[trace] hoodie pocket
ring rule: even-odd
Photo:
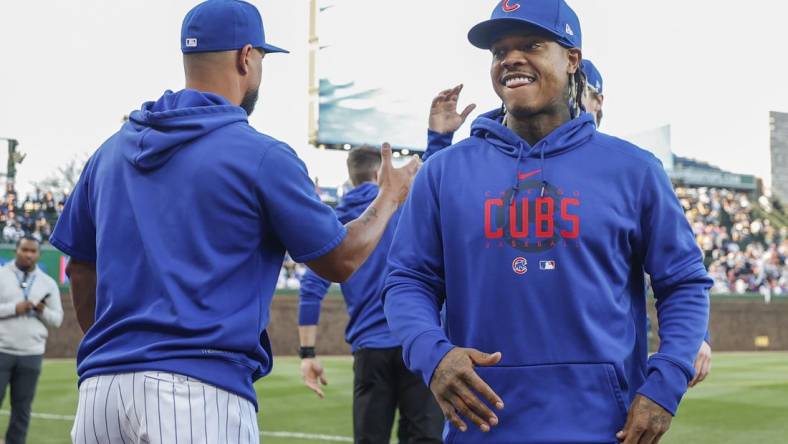
[[[445,442],[458,444],[471,443],[521,444],[538,443],[618,443],[615,435],[624,425],[627,414],[623,396],[613,365],[608,363],[591,364],[558,364],[512,367],[480,367],[475,370],[504,401],[505,409],[497,413],[500,423],[488,433],[483,433],[469,423],[468,431],[463,433],[451,426]]]

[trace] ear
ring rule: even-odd
[[[576,73],[579,68],[580,70],[580,64],[582,60],[582,51],[577,48],[571,48],[567,50],[567,55],[569,64],[568,69],[568,74],[572,74]]]
[[[238,70],[241,75],[245,75],[249,74],[252,61],[253,54],[252,53],[254,49],[250,44],[244,45],[244,47],[237,51],[237,55],[236,64]]]

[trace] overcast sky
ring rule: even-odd
[[[788,3],[780,1],[678,0],[647,1],[625,0],[569,0],[580,16],[584,37],[583,55],[596,63],[605,78],[605,119],[601,130],[621,137],[665,124],[673,125],[673,152],[707,161],[734,172],[755,174],[769,181],[769,110],[788,111],[788,60],[785,55],[784,34]],[[178,90],[184,85],[178,35],[183,15],[197,2],[185,0],[56,0],[45,2],[0,1],[0,136],[20,139],[20,149],[29,154],[17,177],[21,185],[42,178],[73,157],[92,152],[120,126],[122,116],[168,89]],[[498,106],[488,78],[489,54],[471,47],[465,37],[469,27],[487,17],[496,2],[489,0],[369,0],[354,12],[359,23],[396,23],[395,31],[358,35],[365,43],[380,41],[387,51],[359,50],[359,57],[366,57],[379,67],[380,76],[414,83],[413,93],[424,105],[413,112],[425,120],[432,92],[463,81],[466,85],[463,101],[476,101],[479,113]],[[306,161],[312,176],[319,176],[323,185],[339,184],[345,176],[343,154],[320,152],[307,146],[307,0],[255,0],[264,17],[268,41],[291,50],[292,54],[266,56],[260,102],[250,122],[259,130],[290,143]],[[391,3],[401,6],[394,11],[389,7],[383,17],[378,11]]]

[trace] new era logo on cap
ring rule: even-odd
[[[185,41],[186,47],[194,48],[197,47],[197,39],[195,38],[187,38]]]
[[[565,32],[569,35],[570,35],[574,36],[574,32],[569,24],[567,23],[565,27]]]

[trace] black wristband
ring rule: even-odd
[[[309,347],[305,347],[301,346],[298,351],[298,354],[301,359],[314,358],[316,357],[315,347],[313,346]]]

